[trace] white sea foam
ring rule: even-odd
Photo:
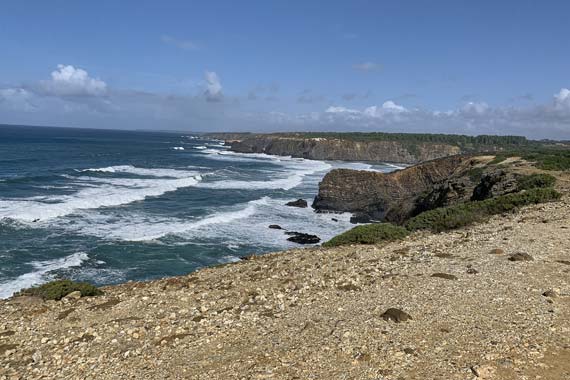
[[[84,261],[88,260],[88,255],[82,251],[65,257],[52,260],[42,261],[35,261],[30,263],[34,269],[33,271],[19,276],[15,279],[0,284],[0,299],[4,299],[10,297],[13,293],[25,288],[40,284],[49,280],[50,278],[50,272],[62,269],[81,266]]]
[[[195,146],[194,149],[201,150],[205,150],[208,148],[205,146]]]
[[[115,214],[110,216],[94,212],[82,214],[81,220],[67,221],[61,221],[60,226],[73,230],[77,233],[115,240],[134,241],[155,241],[169,235],[177,235],[199,230],[214,225],[231,223],[237,220],[249,218],[256,213],[258,207],[267,203],[269,198],[265,197],[216,212],[201,218],[186,220],[178,218],[164,218],[130,213],[126,215]]]
[[[186,149],[183,147],[178,146],[176,147],[172,147],[173,150],[177,150],[182,151]]]
[[[195,175],[199,173],[183,170],[164,168],[143,168],[135,167],[131,165],[117,165],[119,166],[114,166],[99,168],[85,169],[80,172],[93,172],[116,173],[124,173],[137,175],[144,176],[159,177],[182,178],[186,178]]]
[[[60,217],[71,214],[79,210],[92,209],[103,207],[117,206],[143,200],[148,197],[156,196],[185,187],[194,186],[203,178],[194,172],[181,172],[168,169],[159,169],[160,174],[177,177],[164,179],[160,178],[146,179],[112,178],[74,177],[76,181],[83,186],[76,193],[68,195],[44,197],[41,201],[35,199],[15,200],[6,200],[0,201],[0,219],[8,218],[24,222],[36,222]],[[151,170],[156,176],[157,172],[153,169],[128,168],[124,170],[140,170],[144,171]],[[180,173],[184,173],[183,177]]]

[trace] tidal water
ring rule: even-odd
[[[372,165],[365,163],[328,162],[254,154],[231,153],[222,142],[188,134],[13,126],[0,126],[0,298],[5,298],[20,289],[58,278],[69,278],[101,285],[184,274],[201,267],[238,260],[242,255],[274,251],[299,246],[288,241],[283,231],[268,228],[268,224],[278,224],[287,229],[319,235],[324,241],[350,228],[349,215],[316,214],[311,208],[302,209],[284,206],[286,202],[299,198],[311,202],[318,190],[318,183],[330,169],[340,167],[388,172],[396,168],[392,165]]]

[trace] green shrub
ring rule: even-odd
[[[322,245],[325,247],[331,247],[349,244],[376,244],[385,241],[399,240],[405,237],[410,233],[405,228],[388,223],[378,223],[376,224],[371,224],[358,226],[335,237]]]
[[[38,286],[22,290],[14,295],[19,296],[25,295],[32,296],[38,296],[45,300],[58,300],[75,291],[80,291],[83,297],[90,296],[96,296],[104,294],[100,289],[90,284],[81,282],[75,282],[68,280],[57,280]]]
[[[476,182],[480,181],[483,175],[483,168],[480,167],[476,167],[471,169],[467,172],[467,174],[471,180],[471,181]]]
[[[528,190],[536,188],[544,188],[553,187],[556,182],[556,178],[551,175],[547,174],[533,174],[529,175],[523,176],[517,179],[518,185],[518,191],[524,190]]]
[[[512,194],[505,195],[481,201],[474,201],[443,208],[434,209],[420,214],[412,218],[405,223],[405,227],[410,231],[421,230],[425,229],[437,232],[459,228],[471,224],[475,222],[482,221],[493,215],[511,211],[520,207],[527,205],[541,203],[559,199],[561,195],[552,188],[535,188],[530,190]]]

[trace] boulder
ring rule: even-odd
[[[303,208],[307,208],[308,206],[308,204],[306,200],[302,199],[298,199],[298,200],[286,203],[286,206]]]
[[[291,236],[286,240],[296,243],[301,244],[315,244],[319,243],[321,239],[318,236],[305,233],[295,232],[286,232],[286,234]]]
[[[370,223],[371,221],[371,216],[365,213],[355,213],[350,219],[350,223],[355,224],[366,223]]]
[[[283,228],[281,226],[274,224],[268,226],[269,229],[273,229],[282,230]]]

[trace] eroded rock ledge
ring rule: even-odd
[[[481,200],[518,191],[518,180],[523,174],[536,170],[522,161],[505,162],[500,165],[491,164],[494,156],[457,155],[429,161],[401,170],[389,173],[383,173],[345,169],[334,169],[325,176],[319,186],[319,191],[312,205],[318,211],[352,212],[358,215],[364,215],[373,220],[385,221],[400,223],[413,216],[430,209],[447,206],[471,200]]]

